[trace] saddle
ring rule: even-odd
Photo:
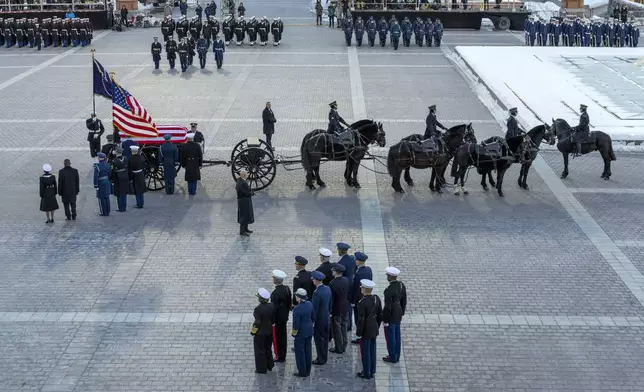
[[[413,148],[414,152],[420,153],[431,154],[437,153],[440,149],[439,145],[433,137],[429,139],[423,140],[416,143],[412,143]]]
[[[351,147],[355,144],[354,139],[354,135],[353,130],[347,129],[342,132],[338,134],[339,133],[333,133],[332,140],[333,144],[341,145],[345,148]]]
[[[483,143],[482,142],[481,147],[483,150],[483,154],[489,156],[493,159],[500,159],[502,156],[502,147],[501,143],[497,142],[492,142],[488,144]]]

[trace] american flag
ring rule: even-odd
[[[186,127],[178,125],[157,125],[156,128],[160,136],[156,137],[132,137],[133,142],[134,141],[139,145],[160,145],[165,143],[165,139],[162,137],[166,134],[170,134],[172,136],[171,141],[174,144],[184,144],[187,140],[187,136],[188,130]],[[122,140],[127,134],[121,131],[119,133]]]
[[[130,93],[115,82],[114,81],[112,94],[113,108],[113,123],[120,131],[133,137],[147,138],[159,136],[157,128],[148,112],[140,104]]]

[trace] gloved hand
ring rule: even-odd
[[[389,324],[387,323],[383,323],[383,325],[385,328],[389,326]]]

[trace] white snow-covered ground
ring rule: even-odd
[[[556,4],[552,2],[548,1],[546,2],[524,2],[524,6],[529,10],[535,15],[542,19],[550,19],[551,17],[555,17],[559,15],[560,7]]]
[[[615,140],[644,140],[644,48],[621,48],[483,47],[458,47],[454,49],[479,78],[506,107],[518,107],[520,122],[530,128],[544,122],[550,123],[552,118],[564,118],[572,126],[578,123],[580,103],[587,104],[591,122],[591,131],[598,130],[606,132]]]

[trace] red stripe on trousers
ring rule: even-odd
[[[275,326],[272,327],[273,333],[273,349],[277,360],[282,360],[279,357],[277,345],[276,332]]]

